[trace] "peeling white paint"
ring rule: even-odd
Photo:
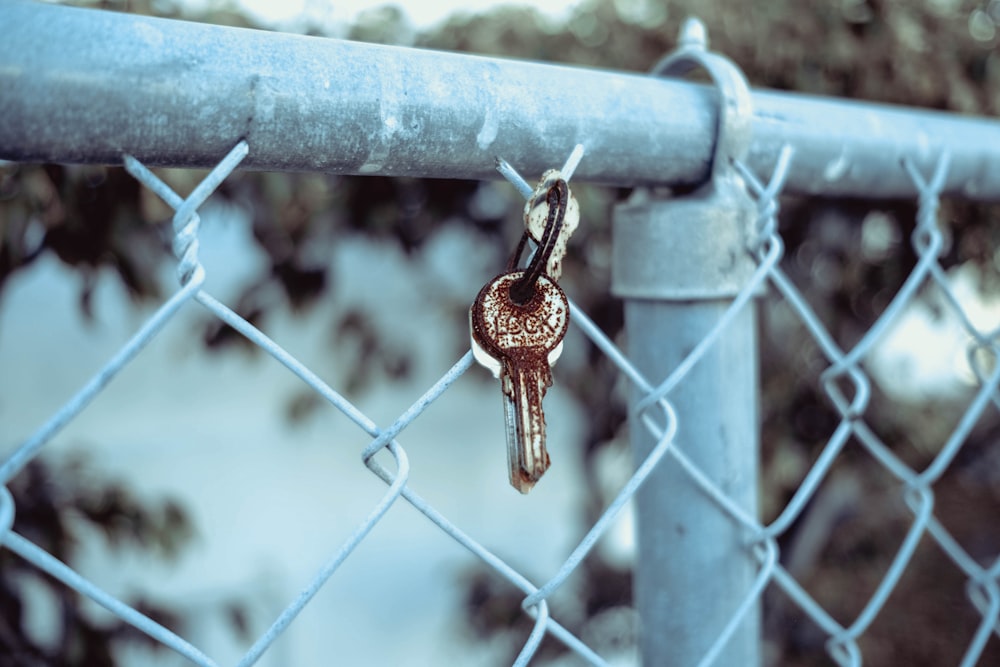
[[[828,163],[825,168],[823,174],[824,179],[829,182],[834,182],[843,178],[848,172],[850,168],[850,162],[846,154],[842,152],[836,159]]]
[[[486,111],[482,127],[477,135],[476,140],[479,149],[486,150],[495,140],[498,134],[499,128],[499,116],[491,105]]]

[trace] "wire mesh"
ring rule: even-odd
[[[757,259],[757,269],[715,328],[665,380],[654,386],[575,303],[571,304],[573,322],[645,397],[637,407],[642,422],[658,442],[558,568],[543,582],[535,583],[437,510],[409,484],[409,457],[397,437],[473,365],[469,351],[389,426],[379,426],[295,357],[204,289],[206,273],[198,259],[199,208],[249,153],[250,147],[241,140],[186,198],[181,197],[136,159],[125,156],[126,170],[173,208],[174,249],[180,286],[98,372],[0,465],[0,482],[7,484],[137,356],[181,307],[192,301],[232,328],[294,374],[317,395],[343,413],[371,438],[361,452],[361,462],[387,485],[383,496],[300,592],[249,647],[238,665],[254,665],[398,501],[405,501],[524,594],[523,609],[535,622],[514,664],[525,665],[533,659],[545,634],[555,637],[588,665],[610,664],[552,615],[548,600],[580,566],[655,467],[671,457],[727,517],[747,531],[745,555],[756,567],[755,583],[697,665],[712,665],[749,610],[759,604],[766,589],[780,590],[826,634],[828,655],[839,665],[861,665],[863,656],[857,640],[871,627],[907,569],[921,540],[931,539],[966,576],[968,599],[981,618],[959,664],[976,665],[991,635],[1000,633],[1000,558],[981,565],[934,516],[934,486],[955,459],[970,432],[990,403],[1000,408],[1000,364],[983,362],[998,359],[997,331],[981,331],[972,324],[939,262],[944,242],[936,219],[941,190],[950,166],[945,154],[928,177],[905,160],[901,165],[919,193],[917,225],[911,241],[919,261],[880,318],[852,348],[843,350],[780,266],[784,246],[777,229],[778,197],[795,158],[792,149],[783,150],[774,173],[764,182],[743,165],[736,163],[758,204],[755,237],[747,250]],[[790,500],[769,524],[743,512],[673,444],[680,423],[669,397],[734,318],[767,285],[792,309],[830,364],[819,379],[840,421]],[[890,565],[861,611],[848,623],[838,622],[780,562],[778,541],[800,517],[850,440],[857,441],[896,482],[898,493],[913,517]],[[933,284],[945,297],[972,341],[970,359],[980,387],[930,465],[919,471],[910,467],[866,424],[865,415],[873,391],[862,363],[886,331],[927,284]],[[16,509],[7,487],[0,487],[0,544],[192,662],[204,666],[218,664],[191,643],[110,594],[11,529]],[[396,465],[392,470],[376,461],[376,454],[385,448]],[[517,183],[516,173],[506,164],[507,174]]]

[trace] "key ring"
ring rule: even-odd
[[[545,227],[537,249],[522,277],[510,286],[510,297],[518,306],[528,302],[534,294],[538,278],[542,275],[554,249],[565,218],[569,195],[567,182],[563,179],[558,179],[549,189],[546,194],[546,202],[548,209]],[[530,236],[527,229],[523,234],[515,250],[508,263],[507,271],[515,270]]]

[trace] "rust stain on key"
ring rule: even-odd
[[[551,365],[558,356],[569,323],[569,305],[565,295],[556,283],[544,274],[538,277],[532,295],[522,303],[515,302],[510,290],[524,275],[525,271],[509,271],[490,281],[479,293],[470,312],[471,333],[474,341],[491,359],[484,361],[500,378],[505,398],[505,414],[508,424],[508,454],[511,484],[522,493],[528,492],[548,468],[550,460],[545,445],[545,423],[542,401],[547,388],[552,385]]]

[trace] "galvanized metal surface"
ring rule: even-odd
[[[745,529],[718,508],[713,498],[703,492],[678,461],[668,456],[651,474],[636,496],[637,550],[633,588],[641,624],[639,645],[644,666],[687,667],[698,665],[713,648],[720,652],[712,665],[760,666],[761,629],[758,604],[744,614],[732,635],[719,645],[727,625],[753,589],[757,565],[747,554]],[[678,429],[674,444],[702,473],[750,517],[757,514],[758,442],[756,333],[753,303],[744,309],[684,379],[680,389],[666,396],[676,410]],[[717,300],[684,303],[629,299],[624,306],[629,358],[654,384],[669,376],[713,329],[728,307],[729,301]],[[637,467],[654,451],[659,439],[643,425],[643,415],[635,409],[648,395],[639,388],[633,393],[629,434]]]
[[[666,199],[644,190],[636,190],[629,202],[616,207],[613,224],[612,292],[620,297],[683,300],[734,297],[742,291],[757,266],[748,249],[755,207],[733,165],[744,159],[751,140],[753,108],[747,81],[737,66],[727,58],[707,50],[706,30],[698,19],[688,19],[681,31],[678,50],[668,55],[653,70],[660,76],[682,75],[696,68],[702,68],[709,73],[720,97],[720,110],[709,181],[690,194]]]
[[[625,298],[668,298],[672,300],[706,299],[731,297],[742,291],[756,268],[755,260],[747,251],[748,234],[754,217],[753,203],[743,190],[730,181],[707,186],[688,196],[670,199],[650,197],[646,191],[638,191],[630,201],[616,206],[613,219],[612,294]]]
[[[745,158],[752,136],[752,103],[746,78],[732,61],[708,50],[703,24],[690,18],[681,30],[680,46],[653,70],[663,75],[678,75],[699,67],[707,71],[718,91],[720,111],[709,182],[688,195],[666,198],[644,190],[635,191],[631,201],[615,208],[613,222],[612,291],[625,299],[625,325],[630,359],[656,384],[669,381],[709,338],[716,338],[689,369],[678,391],[662,390],[653,393],[672,403],[678,423],[674,446],[744,516],[757,518],[759,437],[756,321],[750,286],[756,272],[756,207],[734,166]],[[671,458],[659,465],[636,497],[636,539],[638,548],[633,589],[641,625],[639,645],[642,664],[675,667],[704,664],[713,653],[715,664],[757,667],[762,663],[760,605],[754,598],[757,563],[747,556],[745,527],[720,511],[712,494],[704,493],[679,460]],[[661,436],[643,425],[652,407],[650,393],[637,386],[631,396],[629,432],[636,468],[656,450]]]
[[[694,185],[706,180],[715,136],[717,99],[710,88],[651,76],[401,48],[208,25],[11,0],[0,5],[0,159],[120,164],[126,152],[153,166],[212,167],[240,137],[252,148],[242,168],[458,178],[494,178],[493,157],[501,154],[527,173],[540,173],[561,159],[567,146],[586,142],[589,156],[578,172],[578,180],[623,185]],[[953,156],[945,191],[971,199],[997,201],[1000,185],[1000,124],[994,120],[782,93],[754,91],[753,141],[746,162],[756,173],[769,173],[786,142],[797,148],[787,191],[875,197],[912,196],[916,191],[898,164],[903,156],[928,169],[945,149]]]

